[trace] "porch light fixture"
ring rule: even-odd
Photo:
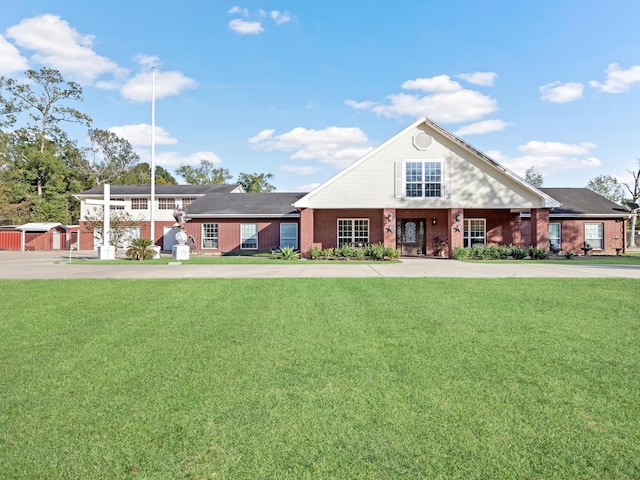
[[[456,217],[455,215],[455,220],[458,224],[460,221],[462,216],[460,212],[457,212]]]
[[[393,218],[393,212],[392,214],[391,212],[387,214],[386,218],[389,223],[392,222]]]
[[[433,217],[432,220],[432,225],[436,225],[437,221],[436,217]]]

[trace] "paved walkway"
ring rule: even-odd
[[[403,258],[401,263],[344,264],[338,261],[333,264],[314,264],[302,262],[260,265],[158,265],[130,264],[124,265],[68,264],[69,252],[56,251],[18,252],[0,251],[0,279],[59,279],[82,278],[285,278],[325,277],[448,277],[489,278],[561,277],[566,278],[627,278],[640,279],[640,267],[624,265],[589,265],[576,261],[559,261],[555,263],[479,263],[430,258]],[[96,258],[95,252],[91,251],[72,253],[72,258]]]

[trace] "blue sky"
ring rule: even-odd
[[[150,160],[151,66],[156,67],[156,162],[171,171],[182,163],[197,164],[203,157],[216,162],[236,176],[241,172],[273,172],[278,191],[309,191],[425,114],[521,176],[533,164],[543,173],[544,186],[582,186],[598,174],[610,174],[626,182],[640,155],[640,34],[638,28],[640,1],[544,0],[392,1],[368,0],[308,2],[294,1],[115,1],[32,0],[4,5],[0,21],[0,74],[19,79],[27,68],[53,67],[83,86],[85,102],[78,107],[93,118],[93,128],[111,129],[131,142],[145,162]]]

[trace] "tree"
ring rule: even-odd
[[[44,153],[47,142],[61,143],[67,139],[60,126],[60,122],[71,122],[89,125],[91,121],[90,117],[74,108],[65,105],[69,101],[82,101],[82,89],[80,85],[74,82],[66,82],[59,71],[44,67],[38,71],[32,70],[26,70],[27,83],[22,84],[11,78],[0,77],[0,91],[4,90],[8,93],[8,97],[0,96],[0,111],[6,123],[15,123],[17,113],[28,112],[32,123],[28,123],[27,130],[33,132],[36,140],[41,158],[34,156],[30,157],[33,164],[40,162],[44,166],[38,166],[34,171],[43,171],[47,169],[46,163],[51,158]],[[37,194],[40,198],[43,193],[42,189],[43,177],[36,177]]]
[[[195,166],[185,164],[181,164],[179,168],[175,170],[177,174],[185,179],[186,183],[198,185],[213,184],[221,184],[225,183],[232,178],[227,168],[216,168],[214,163],[210,160],[202,159],[199,165]]]
[[[542,174],[535,165],[527,169],[525,173],[525,179],[528,183],[537,188],[541,187],[543,184],[543,178]]]
[[[253,192],[257,193],[262,192],[266,193],[275,191],[276,187],[269,182],[274,176],[272,173],[262,173],[260,174],[256,173],[250,174],[244,173],[240,173],[237,182],[248,192]]]
[[[140,226],[140,220],[135,218],[131,213],[121,210],[110,210],[110,244],[117,248],[125,248],[131,239],[133,229]],[[86,231],[93,233],[94,237],[99,243],[103,242],[104,227],[103,220],[102,207],[93,207],[93,211],[87,214],[85,219],[86,223]]]
[[[599,175],[588,181],[585,187],[616,203],[622,204],[624,199],[624,192],[621,185],[616,178],[610,175]]]
[[[637,160],[638,169],[636,171],[628,170],[634,180],[633,185],[627,183],[623,183],[624,187],[627,189],[631,196],[630,202],[626,202],[638,204],[640,201],[640,157]],[[631,218],[630,223],[631,239],[630,237],[629,247],[636,248],[635,238],[635,234],[637,219],[638,209],[633,209],[634,214]]]
[[[83,174],[90,179],[93,186],[99,186],[108,183],[112,183],[117,179],[125,174],[138,164],[139,160],[139,156],[135,153],[130,143],[125,139],[119,137],[112,132],[98,129],[90,129],[89,136],[92,146],[89,153],[90,158],[83,161],[79,166]]]
[[[124,174],[112,182],[113,184],[142,185],[146,185],[150,184],[150,165],[145,162],[143,163],[139,163],[132,167]],[[161,166],[155,166],[155,181],[157,185],[164,184],[177,184],[177,182],[173,175]]]

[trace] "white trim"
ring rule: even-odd
[[[351,241],[348,243],[355,243],[355,221],[367,221],[367,239],[365,243],[369,243],[370,241],[371,227],[371,223],[369,218],[365,217],[353,218],[344,217],[336,219],[336,238],[337,242],[336,244],[339,248],[340,244],[340,230],[339,226],[341,221],[349,221],[353,222],[352,227]]]
[[[219,250],[220,246],[220,225],[216,222],[203,222],[201,225],[201,248],[208,250]],[[216,233],[216,237],[214,237],[217,244],[217,246],[211,247],[205,247],[205,225],[215,225]]]
[[[469,239],[468,247],[473,247],[470,236],[468,239],[465,229],[467,222],[476,221],[483,221],[483,238],[484,240],[483,245],[487,245],[487,225],[486,218],[480,217],[464,217],[463,220],[463,246]]]
[[[259,246],[259,227],[258,223],[240,223],[240,250],[258,250]],[[243,247],[243,243],[245,243],[243,240],[243,226],[250,225],[255,226],[255,248],[253,247]],[[246,240],[254,237],[252,234],[251,237],[245,237],[244,240]]]
[[[442,159],[431,159],[427,160],[423,159],[406,159],[402,161],[402,199],[408,201],[421,200],[419,201],[440,200],[446,198],[445,177],[445,161]],[[425,196],[425,185],[428,183],[436,183],[434,182],[426,182],[425,177],[425,163],[440,163],[440,196]],[[420,184],[421,186],[422,195],[413,197],[411,196],[407,196],[407,163],[416,163],[421,164],[421,178],[419,182],[408,182],[414,184]]]

